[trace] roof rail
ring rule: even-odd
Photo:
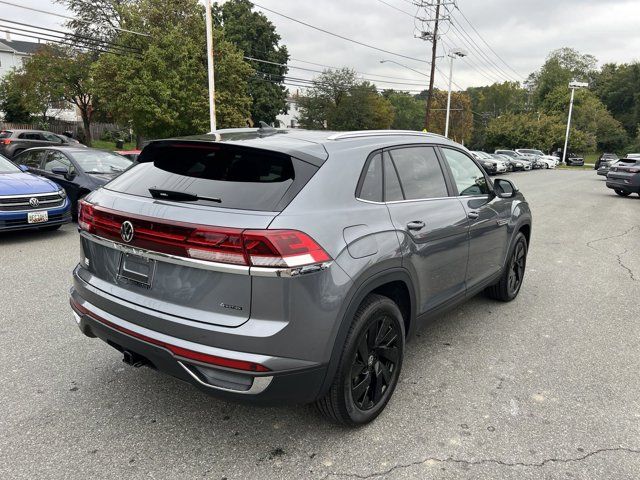
[[[445,136],[433,133],[424,132],[408,130],[363,130],[361,131],[355,131],[331,134],[327,139],[330,140],[338,140],[358,138],[377,136],[409,136],[432,137],[446,138]]]

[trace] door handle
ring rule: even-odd
[[[425,222],[421,221],[412,221],[407,224],[407,229],[415,231],[423,229],[426,225]]]
[[[479,216],[479,212],[475,211],[469,211],[468,214],[468,218],[471,219],[477,219]]]

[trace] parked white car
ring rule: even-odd
[[[558,164],[560,160],[556,156],[546,155],[540,150],[532,149],[515,149],[516,152],[522,155],[535,155],[541,161],[546,165],[546,168],[555,168]]]

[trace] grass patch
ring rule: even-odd
[[[582,166],[573,166],[559,165],[555,168],[561,170],[594,170],[593,166],[586,165]]]
[[[103,150],[111,151],[120,150],[115,148],[115,142],[111,141],[95,140],[92,143],[92,147]],[[136,145],[132,142],[130,143],[125,143],[122,150],[136,150]]]

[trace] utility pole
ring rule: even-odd
[[[440,6],[441,0],[436,0],[434,30],[432,40],[432,52],[430,70],[430,74],[428,94],[426,102],[425,123],[424,129],[429,132],[430,122],[430,112],[432,104],[434,83],[435,70],[437,53],[437,43],[440,12]]]
[[[468,54],[462,49],[453,49],[447,54],[450,58],[450,68],[449,75],[448,92],[446,114],[445,132],[444,136],[448,138],[449,130],[449,125],[451,106],[452,84],[453,66],[453,62],[454,58],[458,57],[462,58]]]
[[[205,9],[206,20],[205,18],[206,26],[207,54],[209,101],[210,125],[211,132],[216,130],[215,92],[214,66],[213,47],[213,34],[212,17],[211,0],[205,0],[206,10]]]

